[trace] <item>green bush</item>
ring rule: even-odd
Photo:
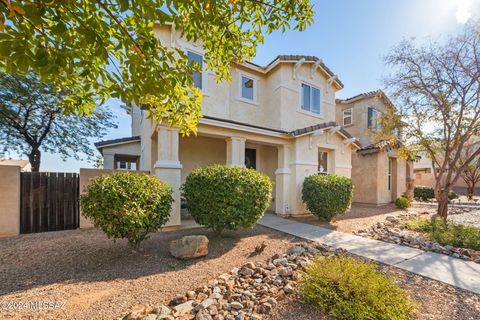
[[[383,320],[394,320],[413,319],[415,311],[414,304],[405,291],[401,288],[391,279],[384,274],[376,270],[376,264],[359,261],[349,257],[323,257],[319,256],[307,267],[307,271],[299,283],[300,295],[305,302],[312,302],[331,315],[338,319],[347,319],[368,320],[372,319]]]
[[[148,237],[148,233],[158,230],[168,221],[173,200],[171,188],[156,177],[142,173],[117,172],[109,175],[104,175],[93,178],[90,185],[86,187],[81,197],[81,207],[82,215],[93,220],[94,225],[104,231],[110,239],[125,238],[133,248],[137,249],[140,243]]]
[[[248,228],[254,226],[263,215],[270,203],[272,190],[272,183],[269,177],[252,169],[219,165],[214,165],[193,170],[187,177],[182,189],[186,202],[187,209],[196,222],[210,228],[219,234],[224,230],[236,230],[240,228]]]
[[[351,204],[353,196],[353,187],[352,180],[346,177],[335,175],[313,175],[306,178],[303,183],[302,194],[302,199],[310,212],[318,217],[329,221],[338,214],[344,213]]]
[[[449,191],[448,194],[448,199],[451,200],[459,198],[458,194],[457,193],[453,191]]]
[[[472,226],[457,224],[450,222],[446,222],[442,219],[435,219],[417,218],[405,222],[404,225],[407,229],[423,233],[428,239],[433,240],[443,245],[452,245],[452,246],[470,249],[480,250],[480,228]]]
[[[407,197],[401,196],[395,200],[395,204],[397,208],[404,209],[409,208],[411,206],[411,202],[410,201]]]
[[[420,199],[424,201],[435,198],[435,193],[433,188],[422,186],[418,186],[414,188],[414,196],[415,198]]]

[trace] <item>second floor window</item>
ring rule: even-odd
[[[343,126],[352,124],[352,108],[347,109],[343,110]]]
[[[203,69],[203,56],[197,53],[191,51],[187,51],[187,56],[190,61],[190,62],[198,64],[200,69]],[[200,89],[203,89],[203,83],[202,72],[195,71],[192,75],[194,84],[194,86]]]
[[[301,109],[305,111],[311,112],[316,114],[320,114],[320,91],[319,89],[312,86],[306,84],[302,84]]]
[[[376,131],[380,130],[380,127],[378,119],[380,114],[380,112],[373,108],[369,107],[368,110],[368,122],[367,124],[369,129]]]
[[[254,96],[255,92],[255,82],[254,80],[250,78],[245,76],[241,76],[241,96],[242,98],[254,101],[255,100]]]

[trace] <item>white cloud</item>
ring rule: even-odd
[[[456,12],[456,19],[458,23],[464,24],[471,18],[472,18],[474,7],[473,8],[474,2],[473,0],[455,0]]]

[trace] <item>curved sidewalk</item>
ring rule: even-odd
[[[480,294],[480,264],[455,258],[445,255],[385,242],[371,239],[299,222],[279,217],[273,214],[267,213],[259,222],[260,225],[302,238],[308,240],[314,241],[337,248],[342,248],[353,254],[371,259],[385,264],[390,265],[436,280],[452,285],[456,287]]]

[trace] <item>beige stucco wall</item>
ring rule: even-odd
[[[363,146],[368,145],[374,142],[372,138],[372,134],[368,128],[368,108],[371,107],[381,112],[385,112],[386,107],[381,99],[372,97],[356,101],[356,102],[345,104],[347,103],[341,103],[337,104],[336,111],[336,122],[339,124],[353,136],[357,138]],[[352,125],[343,126],[343,110],[352,108]]]
[[[193,170],[197,168],[205,167],[212,164],[226,164],[226,141],[222,139],[214,138],[203,136],[190,136],[186,137],[180,138],[179,160],[182,165],[181,174],[181,181],[184,182],[187,175]]]
[[[318,173],[318,150],[328,151],[328,165],[327,172],[330,174],[336,174],[348,177],[351,177],[352,164],[351,159],[352,145],[344,146],[343,139],[338,133],[332,134],[325,133],[319,136],[312,136],[308,135],[295,139],[292,149],[290,168],[292,172],[290,201],[292,205],[290,214],[295,215],[300,215],[308,212],[301,198],[301,193],[304,179],[309,176]]]
[[[215,80],[216,75],[209,71],[205,71],[203,76],[204,84],[204,97],[202,103],[202,111],[204,115],[233,120],[245,123],[290,131],[319,123],[330,121],[335,121],[335,93],[339,88],[327,83],[329,76],[320,68],[312,73],[313,62],[306,62],[299,69],[294,78],[293,73],[294,63],[282,63],[273,68],[265,75],[264,69],[258,70],[248,68],[241,64],[232,65],[230,72],[231,82],[223,81],[219,83]],[[200,54],[204,52],[200,43],[188,43],[180,38],[180,33],[176,30],[171,31],[171,26],[156,26],[154,30],[157,37],[167,46],[174,46],[183,50],[190,50]],[[321,93],[321,115],[301,111],[300,104],[301,83],[308,84],[319,88]],[[240,80],[242,74],[254,79],[256,83],[256,99],[252,101],[245,101],[240,96]]]
[[[0,166],[0,190],[2,190],[0,193],[0,237],[9,236],[14,236],[19,234],[20,230],[20,176],[21,168],[18,166]]]
[[[360,154],[356,153],[352,155],[352,179],[355,186],[354,202],[373,204],[386,204],[391,202],[406,192],[406,186],[407,171],[406,160],[399,158],[395,150],[387,152],[383,151],[366,154]],[[388,168],[390,157],[393,161],[392,176],[392,183],[391,190],[388,190]]]

